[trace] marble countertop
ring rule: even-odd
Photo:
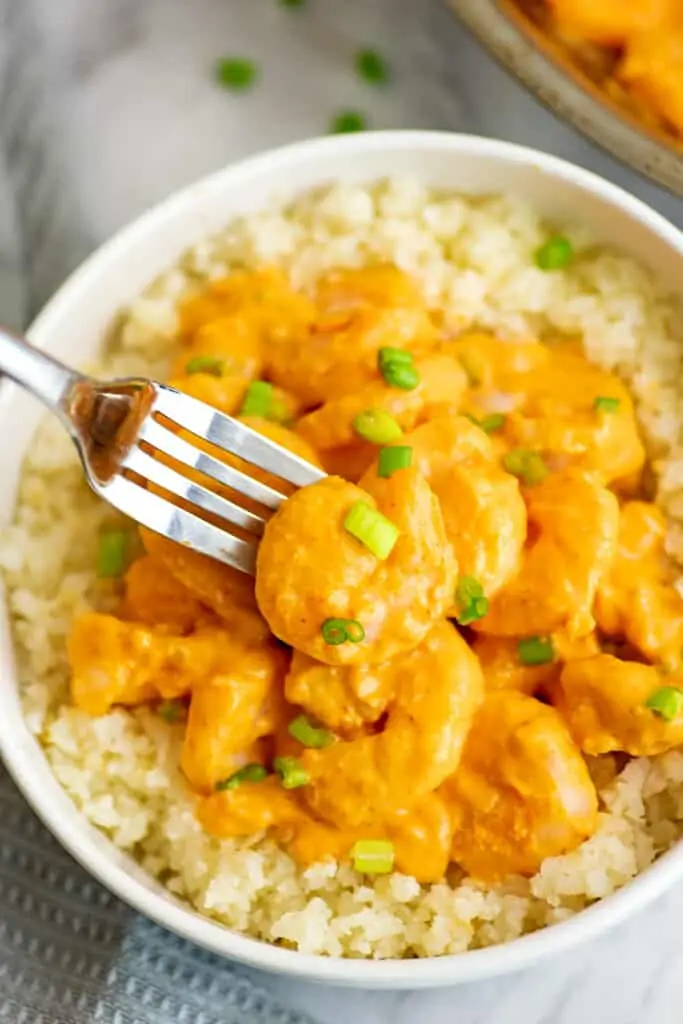
[[[683,203],[649,185],[594,149],[535,103],[484,55],[437,0],[311,0],[301,9],[286,9],[271,0],[13,0],[32,8],[41,57],[37,74],[49,103],[55,173],[60,173],[64,210],[49,229],[64,232],[64,259],[39,268],[39,252],[25,261],[32,282],[24,299],[27,308],[44,297],[77,258],[150,205],[182,185],[238,157],[269,146],[324,132],[333,112],[346,108],[362,108],[373,127],[451,128],[505,137],[549,150],[605,174],[683,224]],[[293,1007],[304,1009],[323,1024],[357,1021],[361,1024],[522,1024],[679,1024],[683,1019],[683,952],[680,939],[683,893],[681,888],[597,943],[534,970],[500,980],[443,991],[393,994],[346,991],[259,977]],[[263,73],[258,89],[236,96],[218,88],[210,75],[214,59],[225,54],[252,55]],[[391,60],[391,87],[372,90],[355,78],[351,64],[353,52],[362,45],[376,46]],[[32,239],[30,213],[0,193],[0,269],[10,267],[6,238]]]

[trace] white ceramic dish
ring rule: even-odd
[[[616,187],[580,168],[531,150],[496,141],[449,134],[402,132],[335,137],[296,145],[227,168],[176,195],[128,227],[94,255],[65,284],[30,329],[33,343],[76,365],[95,352],[115,314],[186,249],[239,214],[256,211],[275,193],[284,198],[308,188],[335,180],[370,180],[391,175],[416,175],[432,186],[478,193],[510,191],[519,194],[552,220],[588,222],[598,239],[637,255],[674,288],[683,289],[683,236],[658,214]],[[581,943],[630,916],[683,876],[683,844],[670,852],[620,892],[565,922],[505,945],[444,958],[380,962],[326,959],[277,948],[240,936],[199,915],[175,899],[82,818],[53,777],[43,753],[22,719],[7,618],[0,625],[0,750],[13,777],[41,819],[66,848],[90,872],[120,898],[169,929],[217,953],[269,971],[322,982],[378,988],[414,988],[462,983],[519,969]],[[12,386],[0,388],[0,433],[6,440],[0,451],[0,523],[10,520],[22,458],[43,410]]]

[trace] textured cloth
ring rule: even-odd
[[[0,763],[0,1022],[13,1024],[306,1024],[304,1018],[278,1005],[265,989],[260,989],[240,968],[178,939],[128,909],[92,879],[59,846],[36,819]],[[61,142],[51,114],[52,70],[26,0],[0,0],[0,322],[23,326],[63,278],[93,246],[81,224],[61,156]]]

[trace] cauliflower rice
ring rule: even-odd
[[[0,564],[6,578],[27,722],[44,747],[56,777],[89,820],[198,911],[239,932],[314,954],[371,958],[439,956],[502,942],[564,919],[627,883],[683,835],[683,752],[622,762],[607,756],[590,764],[602,799],[598,832],[573,853],[546,860],[536,876],[485,888],[455,873],[442,883],[423,886],[399,873],[367,880],[347,866],[327,863],[302,870],[269,839],[218,840],[204,833],[194,814],[194,800],[178,768],[182,727],[167,724],[149,710],[114,710],[97,720],[69,706],[65,640],[74,617],[93,607],[106,607],[108,593],[94,576],[98,531],[111,512],[88,491],[72,444],[56,421],[40,429],[24,466],[15,521],[1,539]],[[371,187],[338,185],[233,224],[186,255],[181,264],[152,285],[126,313],[98,371],[110,376],[132,373],[162,375],[174,350],[176,300],[190,286],[238,267],[277,264],[287,270],[295,286],[308,287],[328,268],[391,260],[420,281],[430,304],[445,311],[445,326],[454,333],[473,325],[508,336],[581,335],[591,361],[618,372],[630,385],[657,479],[657,499],[669,516],[669,552],[683,567],[683,320],[681,312],[637,262],[591,245],[584,233],[569,232],[578,257],[564,272],[546,273],[534,266],[533,253],[553,232],[528,206],[508,197],[474,199],[430,192],[414,181],[390,181]]]

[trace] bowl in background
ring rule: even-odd
[[[672,289],[683,294],[683,236],[659,214],[605,180],[559,159],[508,143],[462,135],[424,132],[385,132],[332,137],[287,147],[226,168],[172,197],[122,231],[96,253],[63,286],[29,330],[32,343],[71,364],[81,365],[96,353],[117,314],[189,248],[239,215],[257,212],[274,196],[284,201],[305,190],[335,181],[370,181],[390,176],[414,176],[433,187],[475,194],[506,192],[517,194],[554,223],[586,222],[597,240],[621,248],[642,260]],[[683,844],[672,850],[622,890],[567,921],[502,945],[442,958],[374,961],[324,958],[275,947],[235,933],[196,912],[173,896],[84,819],[55,779],[44,754],[22,716],[7,612],[0,610],[0,752],[12,776],[40,818],[63,845],[88,871],[125,902],[174,932],[221,955],[271,972],[341,985],[396,989],[448,985],[485,978],[522,968],[577,945],[625,919],[683,877]],[[10,384],[0,387],[0,432],[13,443],[0,447],[0,524],[11,520],[22,459],[43,412],[34,400]]]
[[[525,12],[516,0],[449,0],[450,5],[460,19],[498,61],[549,108],[601,147],[641,174],[679,196],[683,196],[683,142],[664,130],[640,120],[635,114],[605,92],[543,32]]]

